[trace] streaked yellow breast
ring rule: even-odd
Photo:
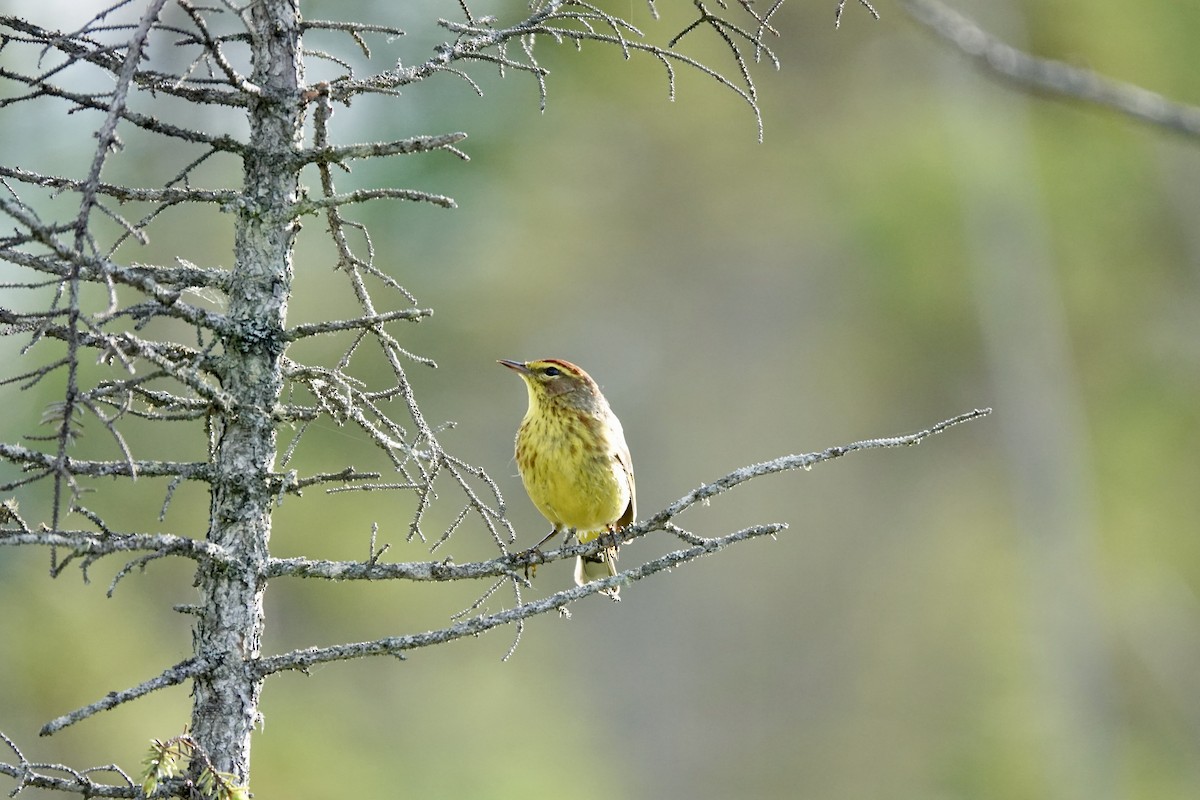
[[[617,461],[601,422],[585,415],[560,412],[528,415],[520,427],[517,437],[517,462],[525,488],[538,510],[558,528],[575,528],[579,534],[600,532],[619,519],[630,502],[630,487],[623,468]],[[582,542],[594,537],[580,536]]]

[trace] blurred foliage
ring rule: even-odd
[[[1079,402],[1070,465],[1083,500],[1065,507],[1087,541],[1078,563],[1039,563],[1037,529],[1015,488],[1022,462],[1004,440],[1006,411],[905,452],[871,453],[745,487],[685,520],[703,535],[776,519],[792,523],[787,534],[630,588],[619,606],[596,599],[566,619],[535,619],[507,664],[508,631],[391,661],[349,663],[267,683],[252,786],[259,797],[708,798],[1194,798],[1200,791],[1200,543],[1195,534],[1200,511],[1200,146],[1104,112],[1026,96],[982,78],[885,2],[878,23],[853,6],[835,33],[832,3],[792,0],[776,19],[783,70],[758,73],[767,137],[760,145],[746,105],[703,76],[682,74],[673,104],[660,65],[593,45],[540,53],[551,72],[546,113],[528,76],[480,76],[485,97],[443,75],[390,101],[358,102],[335,118],[344,141],[466,130],[470,164],[437,154],[360,167],[338,187],[401,185],[454,195],[458,211],[382,204],[356,210],[388,267],[436,316],[401,332],[410,350],[437,359],[438,371],[412,367],[427,418],[458,423],[442,442],[498,479],[523,541],[543,534],[543,523],[522,493],[510,452],[525,393],[494,359],[566,356],[595,375],[627,428],[644,514],[742,463],[917,428],[971,407],[997,404],[997,373],[981,332],[978,274],[962,211],[972,191],[1027,175],[1022,196],[1044,228],[1050,305],[1062,311],[1062,340],[1040,343],[1071,358],[1061,382]],[[157,561],[103,598],[117,563],[48,581],[46,553],[0,549],[0,725],[34,760],[137,765],[151,740],[178,735],[189,714],[185,689],[169,689],[40,741],[35,733],[47,719],[150,676],[190,654],[188,620],[169,608],[193,599],[186,567]],[[959,6],[1008,40],[1193,103],[1200,102],[1194,55],[1197,7],[1165,0],[1025,3],[1002,15],[983,2]],[[440,627],[475,596],[463,587],[318,584],[307,580],[271,585],[266,652]],[[430,558],[427,544],[405,541],[410,510],[390,495],[309,495],[280,507],[271,548],[278,554],[363,559],[374,521],[395,560]],[[160,524],[161,484],[104,485],[85,501],[125,510],[129,527],[203,535],[208,498],[185,486]],[[378,46],[381,64],[437,39],[430,20],[457,15],[455,2],[357,3],[305,3],[308,18],[385,19],[412,35]],[[1053,673],[1058,643],[1037,632],[1062,609],[1041,585],[1088,585],[1079,626],[1098,626],[1101,680]],[[231,220],[179,209],[133,260],[228,264]],[[69,132],[57,104],[5,121],[6,161],[86,160],[92,139]],[[315,218],[299,240],[293,321],[309,321],[350,307]],[[304,444],[291,465],[301,471],[367,463],[351,429],[329,429]],[[20,439],[54,398],[5,390],[4,440]],[[466,528],[435,555],[463,561],[489,552],[486,532]],[[201,448],[201,431],[135,434],[133,448]],[[174,156],[148,144],[126,167],[169,174]],[[964,90],[983,110],[968,129],[948,123]],[[1008,147],[1014,108],[1027,123],[1030,149]],[[539,573],[539,592],[567,584],[567,567]],[[697,39],[686,43],[726,70],[719,45]],[[80,445],[112,458],[111,445],[92,429]],[[620,10],[648,29],[655,27],[639,0]],[[47,498],[20,496],[26,518],[36,519]],[[627,563],[651,556],[652,544],[622,553]],[[9,3],[36,18],[47,6]]]

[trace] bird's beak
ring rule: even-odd
[[[505,359],[501,359],[497,362],[523,375],[528,375],[532,374],[531,370],[524,363]]]

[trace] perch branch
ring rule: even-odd
[[[496,627],[521,621],[533,616],[557,609],[613,586],[632,583],[738,542],[765,535],[772,535],[787,527],[779,523],[750,527],[725,536],[713,538],[685,550],[675,551],[612,577],[564,590],[495,614],[479,615],[439,630],[322,648],[301,649],[277,656],[258,659],[253,668],[262,677],[285,670],[304,670],[317,664],[380,655],[402,656],[405,651],[476,635]]]
[[[697,546],[710,549],[710,540],[688,534],[672,524],[672,520],[689,508],[750,480],[767,475],[807,468],[862,450],[911,446],[959,424],[987,416],[992,409],[977,409],[940,422],[926,429],[905,435],[864,440],[811,453],[786,456],[740,468],[687,493],[650,518],[583,545],[569,545],[555,550],[508,553],[487,561],[455,564],[449,559],[440,561],[396,563],[315,560],[302,558],[270,559],[266,571],[268,578],[286,576],[344,580],[371,580],[404,579],[418,581],[444,581],[510,576],[525,567],[572,558],[578,555],[592,555],[615,544],[626,544],[656,531],[667,531]]]

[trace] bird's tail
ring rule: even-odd
[[[617,574],[616,565],[619,550],[616,546],[604,549],[593,555],[577,557],[574,574],[575,584],[581,586],[588,582],[613,576]],[[619,601],[620,586],[616,586],[601,591],[615,601]],[[581,544],[594,540],[601,532],[586,534],[579,534],[577,538]]]

